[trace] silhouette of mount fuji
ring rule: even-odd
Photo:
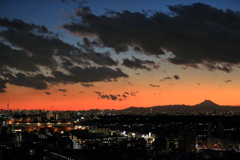
[[[210,100],[206,100],[200,103],[195,105],[195,106],[200,107],[214,107],[219,106],[219,105],[215,103]]]
[[[204,100],[204,101],[198,104],[192,106],[188,105],[168,105],[162,106],[144,107],[130,107],[122,110],[125,110],[123,111],[138,112],[151,112],[149,111],[156,112],[165,112],[188,111],[192,111],[190,112],[197,111],[225,111],[223,112],[232,111],[240,111],[240,106],[225,106],[219,105],[215,103],[210,100]]]

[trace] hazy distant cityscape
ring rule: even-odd
[[[110,160],[123,159],[146,160],[178,160],[227,159],[240,159],[240,112],[228,110],[228,112],[212,109],[216,104],[208,100],[206,100],[199,105],[205,109],[201,111],[154,111],[154,107],[150,108],[140,108],[141,110],[132,107],[122,110],[102,110],[94,109],[86,111],[82,110],[76,111],[60,111],[38,110],[11,110],[8,105],[6,110],[1,109],[0,125],[1,129],[0,140],[0,159],[12,159],[23,160],[27,159],[70,160]],[[207,106],[203,105],[209,105],[207,110]]]

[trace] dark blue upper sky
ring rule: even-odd
[[[61,37],[73,44],[75,43],[77,39],[73,37],[69,37],[66,31],[57,29],[62,25],[63,22],[69,21],[64,18],[64,12],[67,14],[73,14],[73,10],[77,8],[79,4],[78,3],[83,1],[73,0],[40,0],[42,1],[34,0],[0,0],[0,17],[6,17],[10,19],[14,18],[16,19],[20,19],[28,23],[32,23],[41,25],[45,25],[49,30],[56,32],[61,32],[65,37]],[[86,0],[84,4],[85,6],[89,6],[93,14],[98,15],[104,14],[107,11],[104,9],[107,9],[119,12],[123,10],[128,10],[131,12],[142,12],[142,10],[147,10],[167,12],[169,11],[167,5],[176,5],[180,4],[187,5],[200,2],[223,10],[228,9],[235,11],[239,10],[240,6],[240,0]]]

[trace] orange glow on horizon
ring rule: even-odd
[[[195,105],[207,99],[212,101],[220,105],[228,105],[235,106],[239,105],[238,90],[233,82],[229,84],[225,84],[221,86],[216,83],[214,78],[210,79],[208,83],[204,78],[203,80],[207,82],[199,84],[181,80],[172,80],[160,82],[161,81],[151,82],[151,77],[144,78],[145,83],[137,80],[139,76],[133,76],[135,79],[130,79],[131,83],[136,84],[131,86],[123,80],[119,82],[100,82],[94,83],[94,87],[89,88],[81,86],[80,84],[60,85],[54,86],[48,90],[38,90],[30,88],[16,86],[7,84],[7,92],[1,93],[0,102],[0,109],[7,109],[8,99],[10,109],[25,109],[29,110],[34,109],[57,110],[78,110],[101,109],[117,109],[115,110],[124,109],[132,106],[139,107],[148,107],[160,105],[172,105],[176,104]],[[125,92],[134,92],[135,96],[128,95],[125,99],[121,101],[117,100],[103,99],[96,94],[95,91],[101,92],[103,94],[121,95]],[[161,86],[159,87],[150,87],[150,83]],[[59,91],[58,89],[66,89],[66,92]],[[44,92],[52,93],[49,95]]]

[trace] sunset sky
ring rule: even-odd
[[[133,106],[140,107],[149,107],[159,105],[168,105],[179,104],[194,105],[208,99],[220,105],[240,105],[240,0],[234,0],[153,0],[88,0],[84,1],[72,0],[0,0],[0,109],[5,109],[9,100],[10,109],[78,110],[97,109],[121,109]]]

